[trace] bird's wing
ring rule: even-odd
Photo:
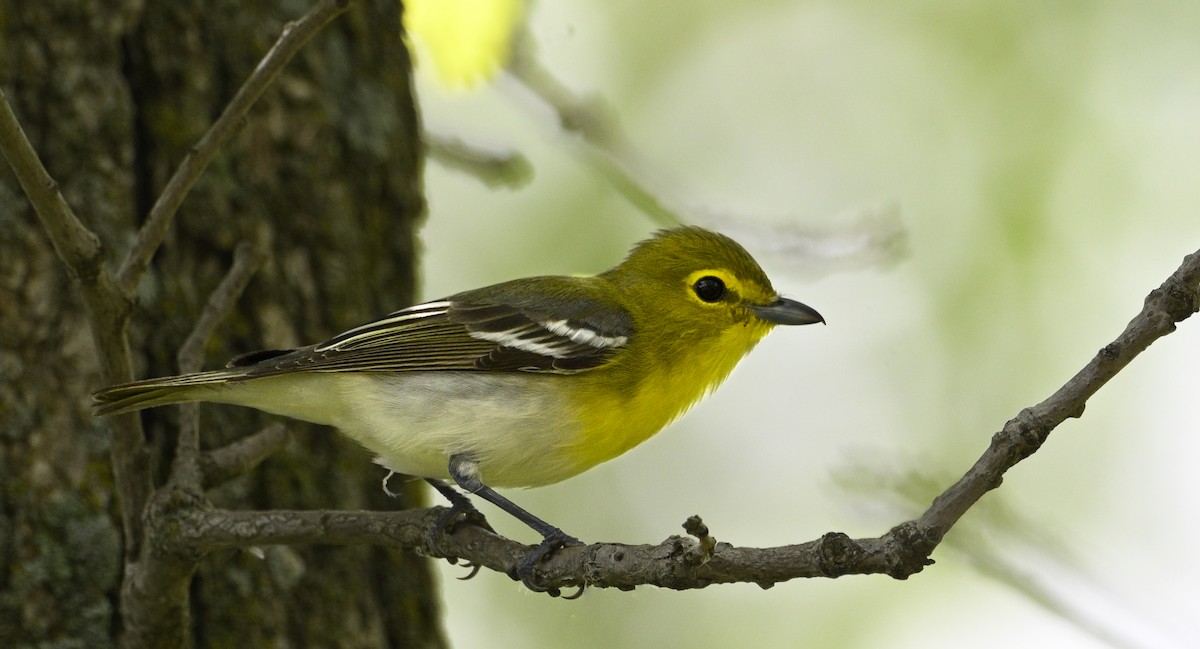
[[[633,336],[632,318],[622,306],[598,296],[589,278],[543,277],[496,285],[409,307],[345,332],[321,344],[293,350],[255,352],[234,359],[229,366],[245,368],[244,379],[301,371],[338,372],[389,372],[445,370],[574,373],[601,366]]]

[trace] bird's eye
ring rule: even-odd
[[[722,299],[726,294],[726,284],[720,279],[713,276],[704,276],[697,280],[693,285],[693,290],[697,296],[703,301],[709,303],[714,303]]]

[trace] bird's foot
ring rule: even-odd
[[[447,485],[436,483],[435,487],[452,504],[436,520],[432,526],[425,531],[428,544],[434,555],[445,558],[452,564],[458,564],[458,558],[444,551],[441,545],[446,536],[452,534],[462,525],[467,524],[474,525],[495,533],[495,531],[482,513],[478,511],[467,497]],[[470,572],[459,580],[472,579],[479,571],[481,566],[467,561],[464,566],[470,568]]]
[[[551,533],[546,535],[542,542],[531,551],[516,567],[514,572],[510,572],[509,576],[515,579],[519,579],[530,591],[546,593],[552,597],[559,597],[561,593],[560,589],[553,587],[543,587],[534,580],[534,571],[537,564],[553,554],[561,548],[572,545],[584,545],[581,541],[555,528]],[[572,600],[579,598],[585,590],[585,584],[580,584],[577,592],[563,599]]]

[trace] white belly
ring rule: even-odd
[[[335,427],[378,456],[378,463],[396,472],[419,477],[448,478],[449,456],[463,453],[478,463],[481,480],[494,487],[538,486],[563,480],[587,469],[565,449],[578,433],[578,424],[556,396],[562,376],[503,373],[441,372],[381,373],[293,373],[203,388],[195,393],[196,399],[248,406],[276,414]],[[512,383],[524,382],[519,390]]]
[[[417,372],[400,374],[343,374],[340,388],[346,406],[332,424],[378,456],[378,462],[392,471],[422,477],[447,478],[450,455],[464,454],[478,463],[481,480],[492,486],[535,486],[559,481],[579,472],[564,448],[578,433],[572,417],[555,397],[556,383],[563,377],[459,372]],[[549,381],[535,396],[529,396],[529,390],[512,390],[513,381]],[[515,392],[527,395],[519,398],[507,397]]]

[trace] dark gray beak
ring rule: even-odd
[[[817,311],[806,305],[796,301],[781,297],[771,304],[759,306],[754,304],[749,307],[760,319],[780,325],[801,325],[819,323],[825,323],[824,319]]]

